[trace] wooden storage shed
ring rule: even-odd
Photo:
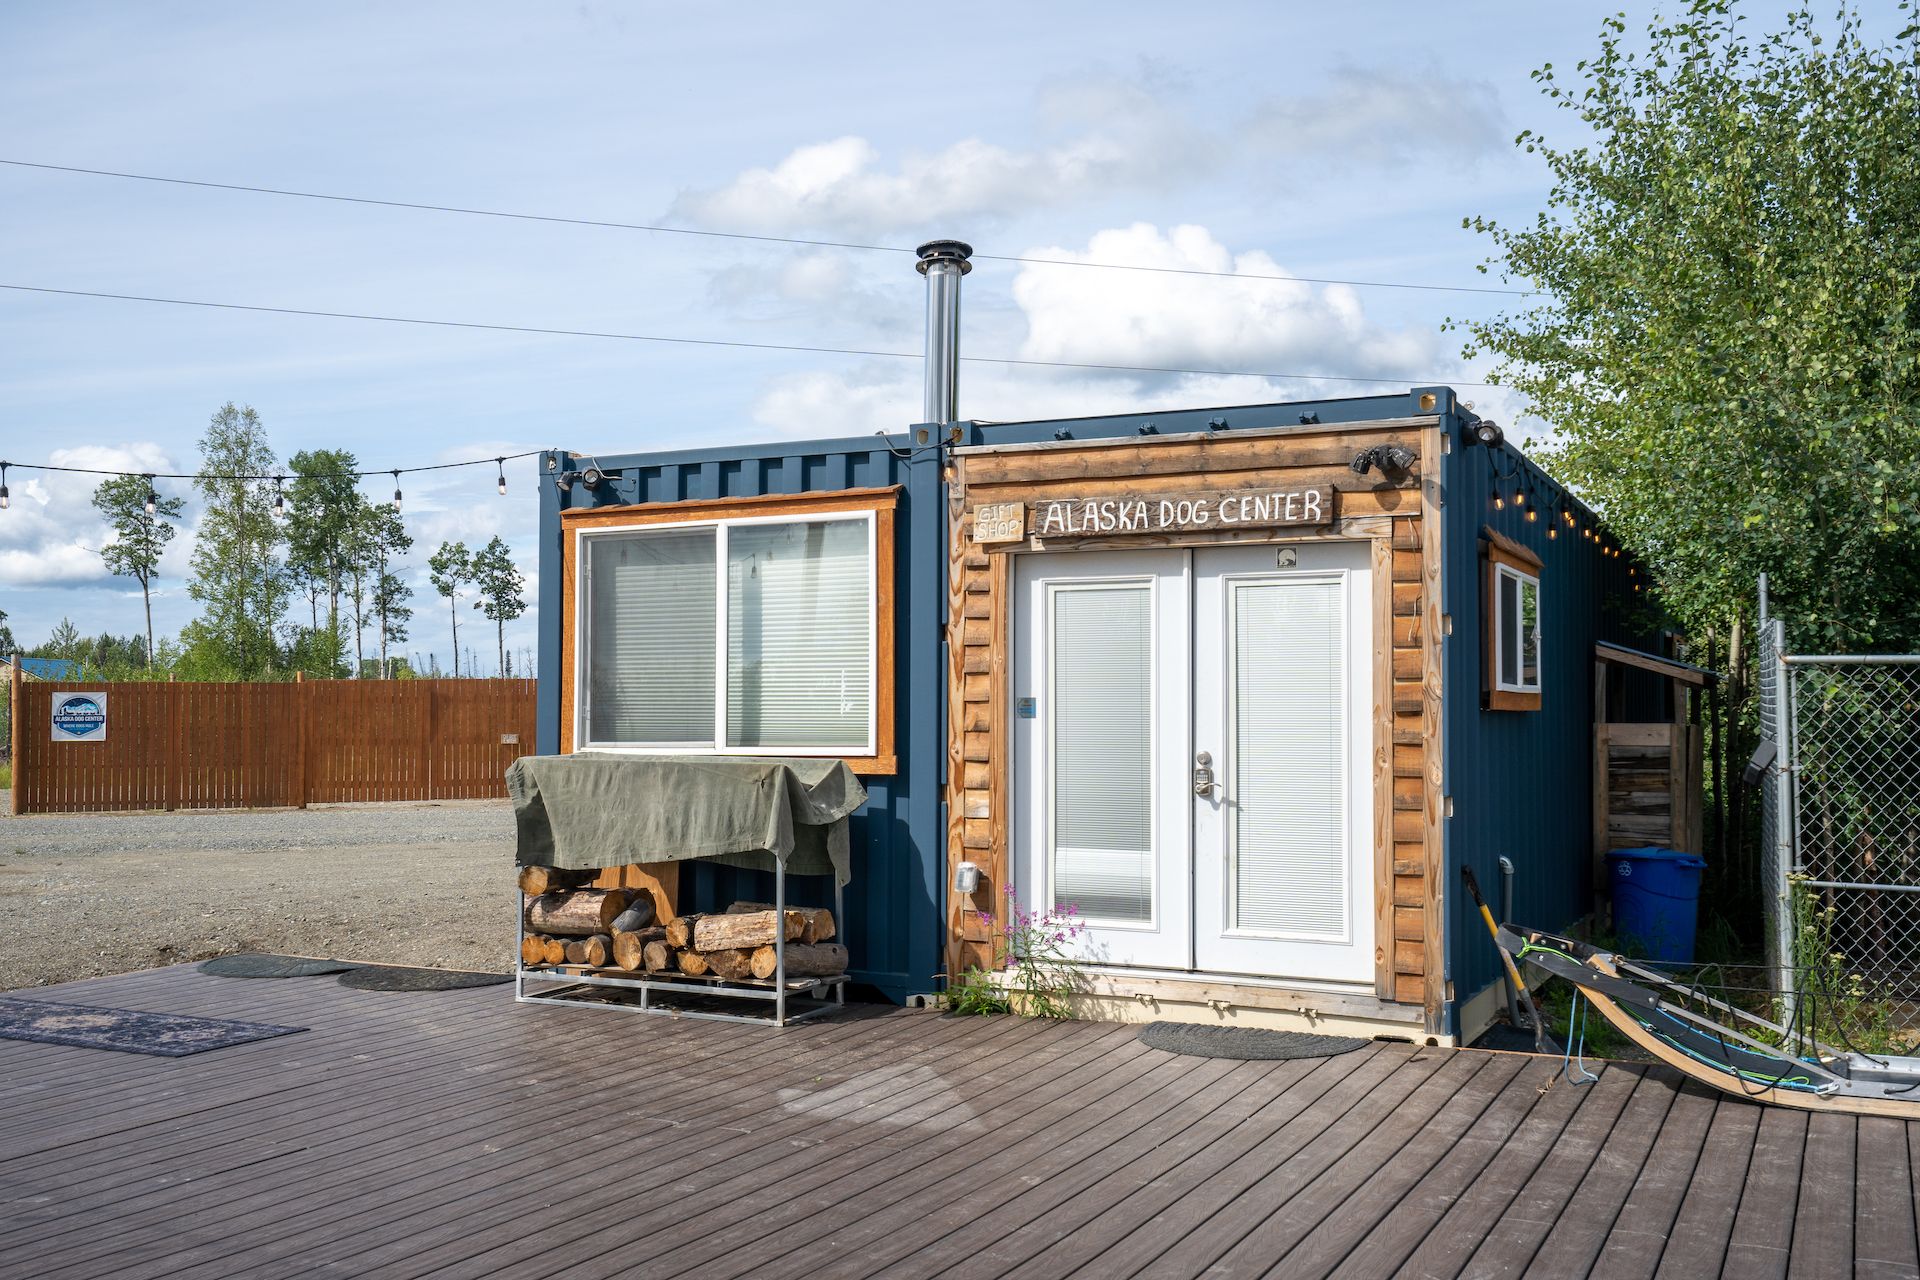
[[[1530,922],[1563,926],[1589,911],[1594,724],[1589,684],[1595,643],[1634,641],[1639,573],[1587,511],[1439,386],[1396,395],[1025,422],[924,424],[888,442],[839,441],[599,459],[549,455],[543,498],[541,749],[696,750],[843,755],[874,796],[854,822],[855,868],[846,915],[855,977],[897,999],[934,991],[942,975],[1003,960],[995,941],[1011,890],[1027,907],[1078,907],[1091,1013],[1323,1026],[1424,1038],[1475,1034],[1497,1008],[1493,955],[1455,892],[1462,863],[1490,882],[1503,853],[1518,865],[1518,913]],[[822,582],[821,611],[758,620],[781,582]],[[667,670],[704,671],[689,711]],[[832,646],[778,637],[779,626],[824,628]],[[695,594],[664,589],[691,562]]]

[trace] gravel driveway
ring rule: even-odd
[[[5,817],[7,792],[0,791],[0,906],[8,923],[0,949],[0,991],[143,969],[237,951],[256,950],[500,971],[509,968],[513,943],[513,813],[506,800],[331,806],[292,810]]]

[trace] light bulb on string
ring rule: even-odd
[[[5,477],[7,466],[6,462],[0,462],[0,510],[7,509],[10,505],[9,492],[5,482]]]
[[[400,486],[400,469],[395,469],[392,473],[396,485],[392,499],[392,508],[395,513],[400,513],[402,506],[402,494]]]
[[[273,477],[275,485],[275,495],[273,507],[273,511],[276,518],[284,518],[286,514],[285,499],[283,487],[284,477],[277,475]]]
[[[499,472],[497,482],[497,493],[502,496],[507,494],[507,484],[504,472],[504,458],[497,458],[496,461]]]
[[[144,504],[144,512],[149,517],[155,516],[156,512],[158,497],[154,487],[154,481],[155,477],[151,474],[147,474],[142,477],[146,480],[147,486]]]

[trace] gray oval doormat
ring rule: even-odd
[[[1178,1054],[1216,1058],[1255,1060],[1274,1060],[1331,1057],[1364,1047],[1369,1042],[1358,1038],[1255,1028],[1162,1022],[1147,1023],[1138,1034],[1138,1039],[1151,1047]]]
[[[340,985],[354,989],[381,991],[440,991],[503,984],[512,980],[511,975],[493,973],[393,966],[370,966],[355,968],[341,975]]]
[[[360,967],[352,962],[264,953],[241,953],[208,959],[199,966],[199,971],[218,976],[242,978],[281,978],[314,976],[344,972]]]

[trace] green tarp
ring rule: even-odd
[[[840,885],[850,880],[847,817],[867,799],[864,788],[841,759],[664,755],[583,752],[559,756],[528,756],[515,761],[507,773],[507,790],[515,808],[518,864],[583,869],[646,862],[710,859],[743,868],[772,871],[777,858],[791,875],[834,875]]]

